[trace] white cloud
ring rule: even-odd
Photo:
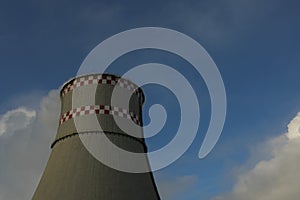
[[[298,200],[300,195],[299,185],[300,183],[300,172],[299,174],[300,166],[300,135],[299,131],[300,123],[300,112],[288,125],[288,132],[278,137],[271,139],[265,143],[270,158],[260,161],[251,169],[239,175],[232,191],[228,194],[213,198],[216,200],[251,200],[255,199],[262,200],[280,200],[284,199],[293,200]]]
[[[288,133],[287,131],[286,135],[289,139],[293,139],[300,138],[300,113],[298,113],[298,114],[288,125]]]
[[[55,91],[50,91],[48,95],[40,100],[40,105],[38,109],[33,110],[23,107],[6,112],[0,119],[0,191],[0,200],[22,200],[31,199],[34,191],[38,183],[39,179],[48,159],[50,152],[50,145],[56,134],[58,123],[59,110],[60,110],[59,94],[56,89]]]
[[[167,177],[161,178],[160,176],[160,178],[157,182],[159,193],[162,199],[168,200],[175,199],[178,195],[182,194],[187,191],[190,187],[194,186],[198,181],[198,177],[194,175],[185,175],[187,176],[182,176],[170,178],[171,177],[165,178]]]
[[[0,119],[0,136],[4,134],[4,133],[8,134],[9,133],[11,134],[18,130],[26,128],[32,121],[35,117],[36,116],[36,112],[32,110],[29,110],[25,108],[21,107],[21,108],[16,109],[6,112]]]

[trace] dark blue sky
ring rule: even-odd
[[[246,161],[253,145],[258,144],[267,138],[284,132],[289,121],[300,109],[300,96],[299,83],[300,65],[299,54],[300,16],[299,12],[300,2],[291,0],[274,0],[260,1],[256,0],[226,1],[217,0],[205,1],[83,1],[43,1],[33,0],[29,1],[0,1],[0,53],[1,85],[0,114],[18,106],[18,98],[26,98],[30,94],[41,97],[52,89],[56,89],[69,78],[75,76],[82,61],[95,46],[108,37],[125,30],[138,27],[155,26],[170,28],[187,34],[204,46],[216,63],[223,78],[228,98],[228,109],[225,127],[219,142],[211,154],[202,161],[196,157],[207,127],[210,111],[209,98],[205,84],[201,78],[191,80],[195,86],[201,92],[197,93],[202,102],[201,112],[202,118],[199,134],[187,153],[173,165],[157,173],[157,177],[173,177],[188,175],[194,175],[198,177],[196,184],[190,187],[185,194],[178,195],[178,199],[207,199],[219,193],[229,190],[233,181],[232,169]],[[130,66],[154,61],[172,65],[179,70],[181,65],[187,65],[184,61],[164,52],[149,50],[128,55],[116,61],[115,65],[126,64]],[[148,94],[155,94],[159,89],[148,88]],[[34,108],[36,102],[29,101],[27,106]],[[153,147],[159,143],[148,141]],[[166,132],[175,129],[166,127]],[[187,75],[194,73],[190,71],[185,71]],[[170,135],[161,141],[168,141]],[[164,98],[158,101],[164,102]],[[178,120],[174,117],[170,120]],[[153,99],[150,103],[158,100]]]

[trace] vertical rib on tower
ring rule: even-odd
[[[153,177],[152,173],[131,173],[121,172],[106,166],[93,157],[88,151],[81,141],[80,137],[88,138],[105,134],[113,143],[122,148],[129,151],[142,153],[147,151],[145,143],[143,139],[128,135],[117,126],[114,117],[123,118],[122,121],[127,120],[132,121],[137,124],[142,125],[142,115],[141,108],[144,101],[143,91],[130,81],[113,75],[105,74],[95,74],[93,75],[87,75],[75,78],[66,83],[61,90],[61,112],[57,136],[51,146],[52,151],[48,162],[39,184],[33,196],[33,200],[109,200],[135,199],[152,200],[160,199]],[[122,98],[119,106],[111,106],[111,98],[114,87],[119,87],[124,95],[129,95],[134,91],[129,103],[129,110],[122,108]],[[82,120],[85,124],[86,130],[76,131],[74,120]],[[86,99],[92,95],[94,95],[92,91],[96,91],[96,97],[93,105]],[[100,131],[95,128],[95,114],[103,130],[104,131]],[[143,135],[142,128],[134,134]],[[74,101],[74,97],[79,107],[73,108]],[[111,153],[107,150],[107,157]],[[145,161],[148,166],[147,157]]]

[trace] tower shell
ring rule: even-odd
[[[91,74],[74,78],[64,84],[60,92],[61,98],[61,111],[58,129],[56,137],[51,146],[52,150],[46,167],[35,192],[33,196],[33,200],[119,200],[136,200],[153,200],[160,199],[148,161],[147,156],[145,156],[143,163],[135,163],[144,165],[148,167],[150,172],[140,173],[133,173],[123,172],[112,168],[104,164],[95,158],[89,151],[83,143],[83,140],[89,140],[93,142],[95,138],[100,139],[106,137],[114,144],[125,150],[138,153],[147,153],[147,148],[144,139],[142,138],[143,132],[142,127],[142,105],[144,101],[144,95],[141,89],[136,85],[130,81],[111,74]],[[115,120],[116,118],[128,126],[131,133],[129,134],[119,127]],[[119,92],[117,98],[113,106],[111,102],[113,91],[116,87]],[[104,155],[110,157],[110,149],[105,149]],[[129,98],[129,105],[125,100]],[[77,124],[81,124],[79,131]],[[119,158],[112,158],[117,162]],[[132,126],[132,123],[140,126]],[[98,130],[100,125],[102,130]]]

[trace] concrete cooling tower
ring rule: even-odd
[[[103,147],[98,151],[103,155],[114,160],[115,163],[122,159],[113,155],[110,148],[104,149],[101,142],[103,137],[107,138],[115,145],[127,151],[138,153],[143,153],[147,152],[147,147],[142,137],[143,133],[142,124],[142,105],[144,101],[144,96],[142,90],[136,85],[128,80],[109,74],[91,74],[72,79],[63,86],[61,92],[61,112],[58,130],[56,137],[51,146],[52,150],[51,154],[43,174],[36,190],[33,196],[33,200],[147,200],[155,200],[160,199],[149,165],[147,155],[141,162],[133,164],[149,166],[149,172],[137,173],[124,172],[113,168],[106,165],[101,162],[88,150],[83,142],[94,144],[93,148]],[[111,100],[114,89],[118,90],[116,101],[113,106]],[[125,124],[131,132],[130,134],[122,129],[116,121]]]

